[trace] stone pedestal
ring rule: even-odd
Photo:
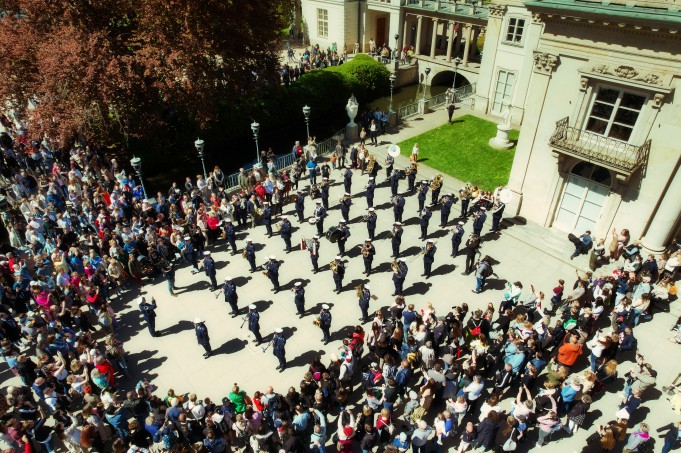
[[[488,143],[493,148],[501,150],[505,149],[509,149],[513,147],[513,143],[508,140],[509,132],[511,128],[505,125],[497,125],[497,132],[496,136],[490,139]]]
[[[421,99],[418,104],[419,114],[425,114],[429,112],[429,100],[425,99]]]
[[[389,113],[389,118],[388,125],[391,126],[396,126],[397,124],[397,113],[393,111],[392,111],[390,112]]]
[[[345,140],[351,142],[358,140],[359,135],[358,126],[356,123],[352,122],[346,125],[345,136]]]

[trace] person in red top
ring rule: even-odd
[[[583,353],[582,346],[579,342],[580,337],[576,334],[567,334],[563,345],[559,348],[557,357],[556,358],[559,363],[569,368],[573,366],[577,359]]]
[[[554,308],[559,306],[561,302],[564,290],[564,283],[565,283],[563,279],[558,280],[558,286],[554,287],[553,290],[553,295],[551,299],[552,307],[555,307]]]
[[[115,377],[114,375],[115,371],[112,365],[102,356],[98,356],[95,361],[95,366],[99,372],[103,375],[107,376],[110,388],[115,386]]]
[[[266,190],[263,185],[259,182],[256,185],[255,189],[254,189],[257,196],[262,200],[264,200],[266,195]]]

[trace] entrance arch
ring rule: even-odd
[[[454,71],[445,70],[436,73],[432,78],[430,85],[446,85],[451,87],[454,80]],[[456,88],[470,84],[470,82],[465,76],[458,72],[456,76]]]
[[[553,225],[557,228],[568,233],[572,232],[580,234],[587,230],[594,231],[601,214],[602,209],[609,195],[612,184],[612,173],[605,168],[592,163],[581,161],[574,165],[568,177],[556,214]]]

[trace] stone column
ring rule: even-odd
[[[455,58],[459,56],[460,54],[460,48],[463,30],[462,31],[462,26],[463,25],[459,24],[459,28],[456,32],[455,42],[454,53]]]
[[[432,35],[431,39],[430,58],[434,58],[435,56],[435,50],[437,34],[438,22],[439,21],[435,18],[432,19],[433,25]]]
[[[404,26],[402,36],[402,48],[403,48],[409,45],[407,35],[409,34],[408,23],[408,19],[406,14],[405,13]],[[397,49],[400,51],[401,53],[401,49]]]
[[[470,25],[466,27],[465,34],[465,38],[466,38],[463,57],[463,65],[466,66],[468,65],[468,61],[470,49],[470,44],[472,37],[472,25],[471,27]]]
[[[526,103],[525,120],[531,125],[526,132],[521,135],[518,142],[507,187],[516,195],[507,207],[508,212],[518,216],[521,207],[528,204],[522,202],[524,188],[528,171],[529,162],[534,151],[545,152],[545,143],[535,146],[537,134],[537,126],[540,122],[547,97],[546,96],[553,72],[559,63],[559,56],[539,51],[534,51],[533,58],[533,72],[530,79],[530,89]]]
[[[474,27],[473,30],[471,43],[470,52],[470,57],[474,57],[478,54],[477,43],[478,38],[480,33],[480,27]]]
[[[417,17],[417,30],[416,35],[415,54],[420,56],[421,52],[421,36],[422,28],[423,16],[419,15]]]
[[[663,196],[643,239],[641,241],[644,248],[655,253],[661,253],[665,248],[667,242],[672,234],[678,218],[681,216],[681,196],[677,195],[681,192],[681,172],[678,166],[671,182],[671,183],[665,192],[666,196]]]
[[[449,23],[449,34],[447,50],[446,56],[447,60],[447,62],[451,62],[452,58],[453,40],[454,42],[455,36],[454,23],[450,22]]]

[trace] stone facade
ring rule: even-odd
[[[596,11],[582,7],[572,0],[539,0],[521,4],[515,1],[499,1],[489,19],[482,65],[477,87],[476,108],[486,113],[496,114],[499,98],[510,100],[513,124],[520,125],[520,136],[508,187],[517,195],[509,213],[514,213],[545,226],[580,234],[587,228],[597,237],[605,237],[613,229],[629,228],[632,239],[640,239],[648,250],[661,251],[678,232],[681,209],[681,184],[679,135],[681,131],[681,105],[677,91],[681,84],[681,39],[671,18],[678,20],[679,11],[668,11],[635,2],[628,16],[604,4]],[[518,20],[523,20],[522,37],[518,38]]]

